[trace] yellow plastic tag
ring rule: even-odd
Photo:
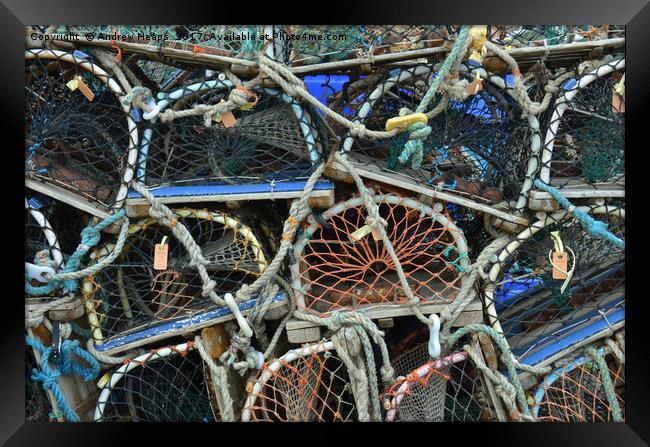
[[[399,117],[392,118],[386,121],[386,131],[390,131],[396,129],[401,132],[406,130],[410,125],[417,123],[422,123],[426,125],[428,122],[427,116],[423,113],[416,113],[408,115]]]
[[[254,102],[250,102],[245,105],[242,106],[241,105],[239,109],[244,111],[251,110],[252,110],[255,105],[255,103]]]
[[[372,232],[372,227],[366,224],[355,231],[349,235],[349,238],[351,242],[356,242],[363,238]]]
[[[76,79],[71,79],[66,85],[71,91],[75,91],[78,87],[78,80]]]
[[[97,383],[97,387],[99,388],[103,388],[108,382],[109,381],[112,374],[111,372],[107,372],[107,373],[103,375]]]

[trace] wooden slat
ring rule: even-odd
[[[363,314],[372,320],[413,315],[412,308],[406,304],[379,304],[372,307],[362,307]],[[482,304],[476,299],[465,308],[453,325],[454,327],[458,327],[474,323],[479,323],[483,322]],[[314,327],[318,327],[318,325],[309,321],[294,319],[287,321],[286,330],[291,331],[302,329],[306,329]],[[439,313],[451,304],[424,304],[420,306],[421,312],[426,315],[434,313]]]
[[[93,203],[61,187],[48,183],[38,181],[29,178],[25,178],[25,187],[41,193],[79,209],[102,219],[105,219],[109,214],[107,209]]]
[[[489,205],[484,204],[453,194],[436,190],[434,187],[419,184],[416,180],[395,172],[391,172],[383,171],[378,167],[372,164],[366,164],[355,161],[353,157],[349,154],[349,160],[353,165],[361,177],[367,178],[399,187],[417,193],[462,206],[501,218],[503,220],[526,226],[530,223],[526,218],[513,215],[508,212]],[[333,161],[331,168],[340,172],[346,172],[345,167]]]
[[[224,315],[211,318],[202,318],[202,315],[217,311],[217,309],[210,311],[197,314],[170,322],[162,322],[157,326],[143,328],[139,330],[135,329],[127,334],[110,338],[100,345],[96,346],[97,350],[105,354],[112,355],[127,351],[157,341],[184,334],[195,332],[201,329],[217,324],[223,323],[234,319],[235,317],[229,312]],[[270,310],[276,309],[283,306],[287,307],[286,295],[282,294],[278,294],[268,308]],[[251,303],[247,302],[239,304],[253,304],[240,311],[245,316],[251,312],[257,300],[251,300]]]

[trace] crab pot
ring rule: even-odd
[[[541,422],[613,422],[612,408],[615,403],[610,401],[606,393],[604,377],[608,375],[614,388],[615,397],[623,417],[625,412],[625,368],[623,363],[607,349],[604,345],[598,352],[605,357],[607,371],[602,371],[592,357],[586,355],[576,356],[544,377],[538,387],[534,390],[532,412]]]
[[[450,26],[426,25],[381,25],[359,26],[355,25],[325,26],[286,25],[282,26],[274,26],[274,32],[278,34],[277,39],[276,59],[284,63],[297,66],[340,61],[364,57],[368,54],[381,55],[441,46],[456,30]],[[326,32],[333,35],[332,40],[319,38]],[[301,39],[289,39],[293,35],[301,36]]]
[[[209,185],[233,186],[233,191],[240,191],[234,186],[249,183],[269,183],[294,181],[307,178],[322,159],[325,142],[321,128],[321,118],[310,109],[278,90],[260,88],[254,90],[254,96],[250,96],[250,106],[244,110],[237,109],[212,121],[210,126],[206,128],[203,115],[180,117],[165,123],[156,118],[146,123],[138,161],[137,178],[149,187],[166,186],[185,187]],[[192,107],[195,103],[216,104],[227,98],[234,85],[229,81],[215,78],[191,82],[159,96],[163,98],[158,103],[162,110],[172,110],[181,111]]]
[[[356,406],[347,369],[344,364],[337,356],[333,342],[326,340],[314,344],[291,350],[265,365],[258,378],[248,384],[247,390],[248,394],[242,415],[242,422],[257,421],[317,422],[352,421],[357,419]]]
[[[577,324],[605,315],[624,304],[625,268],[624,250],[608,240],[593,235],[583,228],[579,221],[565,211],[560,211],[546,216],[532,224],[503,249],[489,272],[489,279],[483,290],[485,309],[490,324],[505,336],[514,352],[524,356],[540,339],[547,343],[552,339],[557,341]],[[582,206],[593,218],[604,222],[615,236],[625,239],[624,221],[625,211],[615,201],[604,205]],[[562,249],[555,245],[551,235],[558,233],[562,242]]]
[[[64,196],[73,206],[79,201],[106,210],[112,207],[120,208],[127,193],[126,183],[133,178],[133,166],[137,157],[138,134],[136,126],[129,114],[131,108],[122,104],[119,97],[124,94],[120,86],[86,54],[78,51],[71,53],[56,50],[30,49],[25,52],[25,174],[36,181],[40,191],[50,195]]]
[[[313,215],[309,218],[294,246],[294,252],[297,262],[290,266],[298,307],[310,313],[325,316],[336,310],[356,310],[383,304],[406,304],[406,298],[392,260],[378,234],[373,233],[366,223],[367,213],[359,196],[328,209],[317,220]],[[422,303],[443,304],[452,302],[461,286],[461,274],[469,265],[466,242],[463,234],[440,206],[432,208],[412,199],[391,195],[374,195],[373,199],[379,208],[379,215],[387,221],[386,232],[413,293]]]
[[[413,156],[399,159],[410,134],[404,131],[393,138],[371,143],[347,134],[342,149],[364,169],[384,176],[384,182],[397,185],[412,184],[411,188],[418,187],[443,190],[485,204],[494,204],[519,199],[525,179],[530,176],[527,164],[530,154],[530,137],[536,131],[527,120],[521,118],[521,109],[509,94],[504,79],[497,76],[488,76],[482,67],[475,65],[461,65],[459,77],[472,83],[480,74],[482,87],[460,102],[451,101],[447,109],[428,121],[432,131],[423,142],[423,160],[419,167],[412,165]],[[368,86],[360,105],[354,106],[357,111],[354,121],[374,130],[385,130],[387,120],[398,116],[401,109],[416,110],[436,74],[431,65],[415,65],[407,68],[393,70],[375,83]],[[440,95],[432,100],[425,113],[434,109],[441,99]]]
[[[624,197],[625,171],[625,107],[624,90],[618,91],[624,84],[625,59],[619,57],[595,70],[585,72],[577,78],[566,81],[558,91],[547,115],[550,114],[544,140],[539,177],[541,181],[557,188],[567,197]],[[537,193],[538,198],[545,198],[545,194]]]
[[[69,256],[75,251],[81,240],[80,235],[84,227],[84,222],[87,218],[82,212],[66,204],[42,195],[32,194],[25,201],[25,261],[37,265],[47,265],[57,271],[63,268]],[[30,282],[34,286],[43,285],[35,280]]]
[[[495,421],[497,417],[487,397],[488,392],[484,387],[484,383],[479,371],[462,348],[462,343],[435,359],[430,358],[427,345],[428,332],[423,324],[416,322],[417,327],[424,330],[413,330],[405,336],[400,337],[399,341],[392,345],[393,351],[391,363],[395,371],[396,381],[385,390],[381,397],[386,421],[391,422],[462,422]]]
[[[97,422],[212,422],[221,420],[219,408],[214,398],[214,388],[208,370],[191,341],[182,344],[153,349],[136,358],[125,361],[123,365],[108,373],[102,380],[106,381],[98,398],[93,420]]]
[[[211,298],[202,296],[203,288],[200,276],[183,244],[173,236],[170,228],[160,225],[153,217],[131,223],[124,248],[115,261],[99,272],[84,279],[83,289],[84,301],[95,343],[99,346],[105,341],[182,317],[186,317],[216,307]],[[210,277],[217,284],[213,292],[222,297],[227,292],[234,294],[245,284],[251,284],[267,267],[267,260],[262,245],[252,230],[232,216],[220,212],[182,208],[174,211],[178,221],[186,226],[207,261],[205,267]],[[112,252],[114,244],[107,244],[95,250],[90,259],[98,260]],[[156,265],[156,250],[160,250],[162,246],[168,252],[166,265]]]

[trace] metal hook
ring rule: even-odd
[[[48,283],[55,274],[55,270],[51,267],[45,266],[40,266],[26,262],[25,263],[25,267],[27,272],[30,279],[33,279],[41,283]]]

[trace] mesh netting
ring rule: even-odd
[[[365,141],[347,136],[343,146],[343,150],[351,150],[352,157],[364,166],[373,167],[386,175],[386,182],[390,183],[393,178],[431,187],[440,187],[483,202],[494,203],[518,198],[526,171],[526,163],[529,152],[528,142],[530,132],[527,121],[521,118],[521,109],[506,91],[484,79],[482,89],[459,102],[451,101],[446,109],[427,123],[433,130],[423,143],[424,148],[422,165],[414,170],[411,163],[413,156],[404,161],[399,158],[409,137],[409,132],[401,133],[389,140],[376,142]],[[416,110],[435,74],[432,67],[427,65],[417,65],[398,71],[392,71],[374,85],[369,85],[364,94],[359,94],[351,98],[352,103],[357,102],[355,121],[363,123],[368,129],[383,130],[388,119],[398,116],[401,109]],[[477,71],[467,71],[466,66],[461,78],[474,82]],[[435,99],[425,112],[433,110],[439,101]]]
[[[508,46],[517,47],[555,45],[588,40],[597,40],[615,37],[624,37],[624,31],[618,27],[610,25],[526,25],[522,26],[510,25],[489,25],[488,32],[488,38],[493,42]]]
[[[531,349],[531,343],[541,339],[558,340],[566,329],[591,320],[616,309],[624,294],[625,274],[624,250],[605,239],[592,235],[574,218],[562,210],[534,223],[504,249],[490,272],[490,281],[494,282],[485,289],[485,300],[488,317],[493,326],[501,329],[515,352],[521,354]],[[618,237],[624,238],[624,211],[613,202],[608,205],[585,207],[592,217],[606,223],[610,231]],[[563,244],[562,250],[555,244],[552,236],[557,231]],[[560,259],[554,259],[555,253],[565,253],[566,268]]]
[[[33,195],[25,201],[25,262],[41,267],[50,267],[57,271],[63,268],[68,258],[76,249],[81,239],[80,235],[88,218],[78,210],[66,204],[42,195]],[[30,284],[36,287],[44,285],[35,279],[31,279]]]
[[[540,421],[547,422],[609,422],[613,421],[612,412],[612,405],[606,393],[602,374],[608,374],[613,384],[617,403],[624,414],[625,406],[625,367],[613,354],[605,355],[607,371],[601,371],[597,364],[591,357],[583,356],[575,358],[560,368],[545,376],[543,381],[535,391],[533,411]],[[601,351],[604,355],[607,351],[604,347]]]
[[[617,59],[593,71],[589,71],[578,77],[565,82],[556,97],[555,106],[550,117],[542,155],[541,180],[562,189],[568,189],[578,186],[610,184],[624,185],[624,173],[625,161],[624,90],[618,91],[619,86],[624,88],[624,59]]]
[[[404,304],[406,299],[392,260],[382,241],[366,224],[367,213],[360,198],[353,198],[324,212],[319,220],[311,217],[294,247],[297,264],[292,265],[293,280],[297,290],[298,306],[312,313],[323,315],[339,309],[356,309],[369,305],[381,303]],[[413,293],[424,303],[447,303],[453,300],[460,286],[460,274],[469,264],[465,239],[462,233],[442,210],[442,206],[434,209],[414,200],[391,195],[375,195],[374,200],[379,206],[379,215],[387,221],[386,233],[400,262]]]
[[[137,130],[117,97],[122,94],[120,87],[100,68],[90,62],[88,58],[60,51],[36,49],[25,51],[25,97],[26,105],[25,128],[25,169],[27,175],[50,184],[68,189],[84,199],[109,207],[124,199],[127,190],[121,179],[127,174],[128,160],[134,161],[137,142]]]
[[[133,360],[128,360],[121,366],[111,373],[107,383],[103,388],[98,400],[93,421],[112,422],[210,422],[221,420],[217,403],[211,400],[208,388],[211,385],[204,374],[204,367],[200,356],[191,342],[155,349]]]
[[[292,65],[305,65],[337,61],[362,57],[407,51],[441,46],[448,39],[450,34],[455,34],[455,27],[440,25],[352,25],[324,26],[287,25],[274,27],[276,46],[281,48],[276,55],[276,59]]]
[[[486,402],[482,385],[478,372],[464,351],[458,351],[435,360],[429,357],[426,343],[419,344],[403,353],[391,362],[397,375],[401,376],[383,395],[387,421],[415,422],[419,421],[436,422],[463,422],[492,420],[493,416]]]
[[[331,342],[322,342],[293,350],[265,365],[259,378],[254,382],[247,399],[242,417],[242,421],[292,421],[315,422],[350,421],[356,418],[355,403],[347,370],[342,361],[338,358]]]
[[[267,182],[307,177],[319,160],[325,144],[321,136],[319,119],[307,109],[277,90],[265,89],[257,91],[256,103],[251,110],[236,110],[234,114],[237,120],[235,126],[226,128],[223,123],[213,122],[210,127],[205,127],[203,116],[193,116],[175,119],[172,123],[156,123],[144,131],[137,175],[138,179],[149,185],[180,183],[188,184],[215,181],[228,184],[251,182]],[[163,106],[176,110],[191,108],[193,103],[214,104],[226,99],[232,87],[231,82],[215,79],[190,84],[170,92],[163,102]]]
[[[213,302],[202,294],[203,288],[200,276],[193,265],[190,256],[180,241],[173,237],[169,228],[158,225],[154,219],[145,219],[131,225],[125,247],[116,260],[106,268],[84,279],[84,300],[95,341],[100,344],[104,339],[133,330],[145,328],[183,315],[187,315],[213,307]],[[260,242],[250,229],[234,218],[225,214],[184,208],[175,211],[179,221],[185,225],[202,251],[202,255],[207,261],[206,268],[210,277],[216,284],[214,291],[220,296],[227,292],[234,293],[244,284],[250,284],[268,265]],[[168,261],[165,270],[154,270],[155,245],[162,243],[165,236],[168,253]],[[105,256],[112,251],[112,243],[97,249],[93,255],[95,259]]]

